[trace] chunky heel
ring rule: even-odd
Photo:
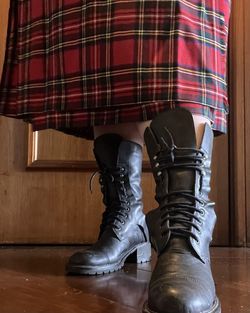
[[[131,255],[130,254],[126,260],[126,262],[133,263],[143,263],[150,262],[151,258],[151,245],[150,243],[147,243],[140,245]]]

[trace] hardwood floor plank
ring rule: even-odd
[[[109,275],[93,277],[65,276],[64,267],[68,258],[74,251],[78,251],[80,247],[37,247],[35,248],[8,248],[0,249],[0,313],[7,313],[88,313],[132,313],[141,312],[141,308],[147,296],[147,287],[155,261],[155,254],[152,263],[135,265],[127,263],[123,270]],[[212,262],[218,293],[222,303],[223,313],[250,313],[250,249],[211,248]]]

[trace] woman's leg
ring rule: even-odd
[[[125,139],[136,143],[143,146],[144,142],[144,133],[146,128],[150,125],[151,121],[144,121],[146,122],[124,123],[116,125],[98,126],[94,127],[94,134],[95,138],[105,134],[112,133],[117,134],[121,136]],[[204,128],[205,123],[211,124],[210,120],[204,116],[200,115],[192,114],[193,117],[196,135],[197,147],[199,147],[202,139]]]
[[[112,125],[98,126],[94,127],[94,135],[95,139],[102,135],[107,134],[114,133],[119,135],[125,140],[131,141],[143,146],[144,142],[144,140],[143,135],[146,128],[150,123],[150,121],[145,122],[124,123],[123,123],[116,125]]]
[[[193,114],[194,125],[195,129],[196,137],[197,148],[199,148],[202,140],[204,129],[204,127],[206,123],[210,125],[211,127],[211,121],[207,118],[203,116],[199,115],[197,115]]]

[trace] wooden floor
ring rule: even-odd
[[[147,296],[147,287],[154,262],[140,265],[127,264],[123,271],[104,276],[92,277],[72,277],[64,275],[64,266],[68,257],[79,248],[63,248],[59,247],[53,248],[39,247],[41,248],[6,248],[0,249],[0,313],[81,313],[130,313],[141,312],[142,305]],[[213,268],[218,294],[222,303],[222,313],[250,313],[250,249],[211,248]]]

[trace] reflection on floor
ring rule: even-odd
[[[80,247],[49,247],[21,248],[6,248],[0,249],[0,313],[7,313],[107,313],[132,313],[141,312],[142,305],[147,296],[147,286],[155,260],[150,263],[138,265],[127,264],[122,271],[104,276],[90,277],[64,276],[64,268],[67,258]],[[218,294],[222,304],[222,313],[250,313],[250,249],[212,248],[212,263]]]

